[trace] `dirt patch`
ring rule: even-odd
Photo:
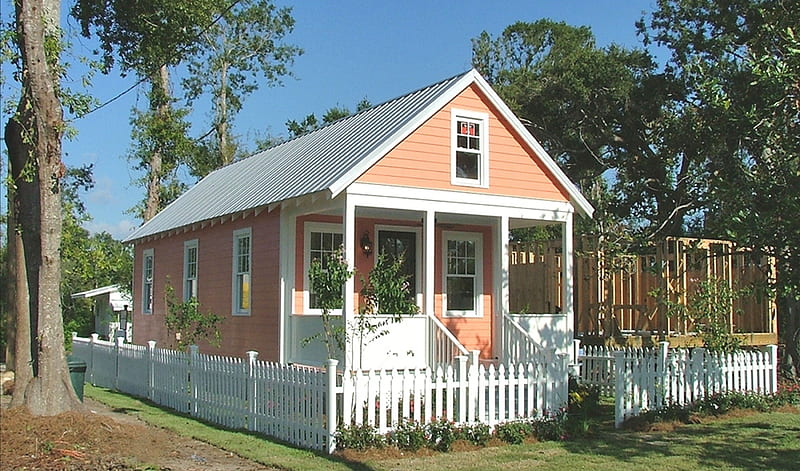
[[[86,413],[71,412],[51,417],[33,417],[24,407],[9,409],[4,405],[0,410],[0,469],[51,470],[139,470],[143,469],[181,471],[217,470],[224,471],[251,471],[272,469],[199,441],[180,436],[166,430],[150,426],[129,415],[114,411],[105,406],[87,398],[87,406],[94,412]]]

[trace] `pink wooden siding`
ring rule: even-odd
[[[360,177],[359,182],[384,184],[536,198],[559,201],[568,201],[568,194],[540,162],[539,157],[532,153],[510,129],[508,124],[486,98],[482,96],[477,86],[471,85]],[[478,188],[451,184],[451,109],[489,113],[489,188]]]
[[[216,354],[243,356],[248,349],[258,351],[260,359],[276,361],[279,357],[279,324],[280,320],[279,289],[279,211],[274,211],[196,230],[183,232],[163,238],[138,243],[135,248],[134,287],[134,343],[142,344],[155,339],[159,345],[170,345],[164,324],[165,306],[164,292],[167,281],[174,287],[176,298],[182,300],[183,264],[184,241],[198,239],[198,298],[202,312],[213,312],[226,318],[221,326],[222,348],[217,348],[201,343],[201,351]],[[251,227],[251,311],[249,316],[232,316],[232,281],[233,231]],[[153,314],[144,315],[141,311],[142,250],[154,248],[154,285]]]

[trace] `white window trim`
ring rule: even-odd
[[[232,316],[249,316],[252,308],[253,276],[252,274],[253,270],[252,232],[250,227],[233,231],[232,264],[232,283],[231,288]],[[243,310],[238,308],[237,289],[237,284],[238,240],[243,237],[249,237],[249,262],[250,288],[248,292],[249,299],[248,304],[250,308]]]
[[[189,298],[186,287],[189,280],[189,259],[188,254],[190,249],[195,248],[195,267],[194,284],[195,288],[193,297],[198,298],[199,282],[199,248],[198,239],[184,241],[184,255],[183,278],[183,300],[188,302]]]
[[[483,234],[478,232],[443,231],[442,236],[441,248],[442,256],[442,309],[444,317],[452,317],[483,318],[483,271],[484,267],[483,250]],[[447,278],[448,274],[447,269],[447,244],[448,240],[466,240],[475,242],[476,271],[475,278],[475,310],[471,311],[463,311],[447,310]]]
[[[488,188],[489,182],[489,115],[482,112],[452,109],[451,114],[450,132],[451,140],[451,184],[458,186],[466,186],[484,188]],[[464,120],[477,122],[481,125],[482,131],[480,138],[481,143],[480,156],[478,164],[479,177],[477,180],[458,177],[457,174],[456,157],[457,153],[457,139],[456,126],[458,120]]]
[[[373,262],[374,267],[377,263],[378,258],[377,255],[379,238],[378,233],[382,231],[406,232],[415,234],[416,244],[415,276],[416,280],[415,294],[414,299],[421,312],[423,300],[423,292],[422,288],[423,280],[423,274],[422,270],[424,263],[422,257],[423,252],[422,241],[422,228],[413,226],[391,225],[375,225],[373,232],[374,243],[375,247],[375,254]]]
[[[154,260],[154,248],[142,250],[142,287],[141,300],[140,298],[142,313],[150,316],[153,312],[152,306],[154,298],[154,292],[155,280],[154,271],[155,267]],[[146,292],[145,287],[147,283],[146,280],[146,261],[149,257],[151,260],[151,268],[152,272],[151,275],[152,279],[150,283],[150,298],[149,302],[145,298],[145,294]]]
[[[344,230],[342,224],[307,221],[304,225],[303,258],[303,314],[308,315],[322,315],[322,309],[312,309],[310,306],[310,288],[309,272],[311,259],[310,254],[310,234],[313,232],[318,232],[335,233],[344,235]],[[342,312],[341,308],[330,312],[331,315],[341,315]]]

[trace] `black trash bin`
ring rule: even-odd
[[[74,390],[79,399],[83,402],[84,396],[84,384],[87,365],[85,361],[71,354],[67,359],[68,366],[71,382]]]

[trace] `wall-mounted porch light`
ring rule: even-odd
[[[370,239],[369,234],[366,230],[361,238],[360,242],[360,246],[363,253],[367,256],[371,255],[373,251],[373,243]]]

